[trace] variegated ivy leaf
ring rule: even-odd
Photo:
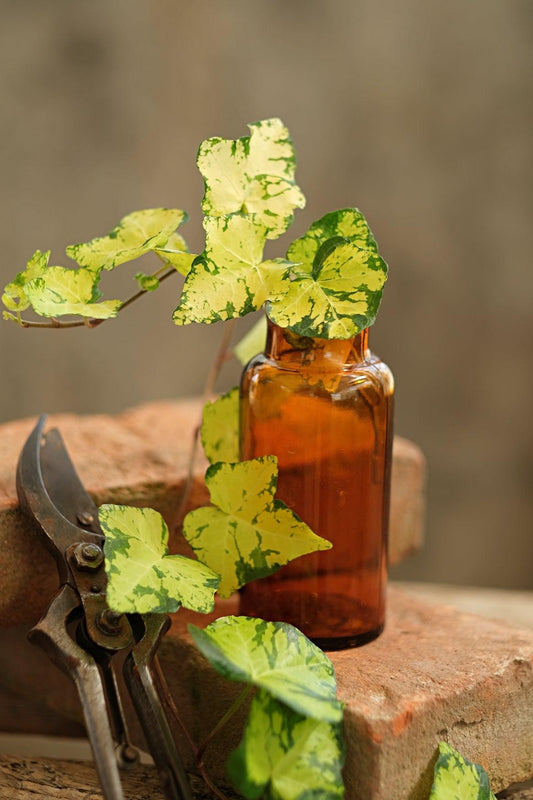
[[[497,800],[491,791],[489,777],[484,769],[479,765],[471,762],[466,759],[445,742],[440,742],[439,747],[439,755],[434,770],[434,780],[429,800],[487,800]]]
[[[251,183],[241,210],[248,214],[252,214],[264,224],[268,231],[267,238],[274,239],[282,235],[290,226],[294,218],[293,209],[305,207],[305,198],[298,186],[282,178],[269,175],[262,175],[255,178]]]
[[[314,222],[305,234],[290,245],[287,257],[294,262],[312,265],[318,250],[327,240],[339,237],[346,239],[365,249],[377,252],[377,244],[362,213],[357,208],[348,208],[328,213]]]
[[[256,355],[264,350],[266,340],[267,326],[266,318],[263,313],[260,318],[238,343],[233,349],[234,353],[243,366],[244,366]]]
[[[228,597],[247,582],[268,575],[287,562],[307,553],[331,548],[330,542],[318,536],[281,501],[274,499],[277,480],[277,460],[273,455],[239,463],[215,463],[208,468],[205,477],[213,505],[192,510],[184,519],[183,532],[198,558],[222,576],[218,593],[223,597]]]
[[[252,701],[250,712],[241,744],[231,755],[227,765],[229,777],[239,792],[250,800],[261,797],[265,800],[302,800],[307,797],[319,797],[323,800],[338,800],[345,796],[341,771],[344,759],[344,750],[340,723],[334,725],[298,714],[263,691],[259,691]]]
[[[19,312],[28,308],[30,304],[25,291],[25,287],[28,281],[41,276],[46,271],[50,255],[50,250],[43,253],[37,249],[27,263],[25,270],[17,274],[16,278],[5,286],[2,301],[8,310]]]
[[[81,269],[73,270],[55,266],[49,268],[39,277],[34,278],[27,282],[24,289],[27,298],[36,313],[46,317],[55,317],[63,315],[72,314],[98,319],[104,319],[116,316],[121,305],[121,300],[112,300],[97,302],[100,295],[98,288],[98,275],[88,270]]]
[[[203,411],[201,430],[201,440],[205,454],[210,462],[239,462],[239,389],[236,387],[212,402],[205,403]]]
[[[179,233],[175,232],[169,238],[164,247],[156,248],[154,252],[161,258],[165,260],[185,277],[188,273],[192,263],[196,256],[190,253],[184,238]]]
[[[283,285],[289,264],[285,259],[262,260],[266,233],[265,227],[253,217],[236,215],[227,217],[205,217],[204,224],[206,235],[205,254],[194,261],[185,283],[179,304],[172,317],[177,325],[194,322],[210,323],[240,316],[259,309],[269,297],[276,297]]]
[[[272,118],[249,125],[251,136],[233,140],[214,138],[205,140],[200,147],[197,162],[200,171],[204,177],[205,191],[202,207],[205,215],[218,216],[238,213],[255,214],[268,231],[267,238],[276,238],[286,230],[292,221],[294,207],[302,208],[305,204],[305,198],[294,182],[295,168],[294,150],[287,129],[280,120]]]
[[[149,508],[137,508],[119,505],[102,505],[99,510],[99,520],[106,537],[104,549],[108,579],[107,598],[110,607],[124,613],[148,613],[173,612],[182,606],[205,614],[214,608],[213,595],[218,585],[218,576],[202,563],[180,555],[168,555],[168,528],[159,512]]]
[[[71,245],[66,248],[66,253],[80,265],[98,271],[102,269],[110,270],[123,263],[135,259],[148,252],[164,246],[173,232],[187,217],[184,211],[177,209],[156,208],[138,211],[125,216],[120,222],[108,235],[96,238],[86,243]]]
[[[262,689],[300,714],[330,723],[337,723],[342,720],[343,705],[336,697],[336,681],[333,665],[324,652],[304,636],[298,629],[284,622],[271,622],[255,618],[229,616],[220,618],[203,629],[189,624],[189,631],[196,645],[216,670],[228,679],[251,684]]]
[[[270,300],[267,306],[267,312],[272,321],[301,335],[329,339],[346,339],[352,337],[374,322],[381,301],[382,289],[387,277],[387,265],[374,250],[363,249],[355,243],[342,237],[334,237],[325,241],[314,254],[314,243],[303,245],[296,243],[290,247],[287,255],[289,259],[300,258],[300,264],[291,268],[290,275],[291,279],[284,294]]]

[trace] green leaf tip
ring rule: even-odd
[[[215,669],[228,679],[248,683],[264,690],[297,713],[330,723],[337,723],[342,720],[343,706],[336,696],[336,681],[333,665],[327,656],[297,629],[285,622],[273,622],[247,617],[228,616],[219,618],[204,629],[189,624],[189,631],[196,645]]]
[[[279,119],[273,118],[253,123],[248,126],[252,135],[235,140],[228,140],[216,137],[205,140],[200,146],[196,163],[204,178],[205,192],[202,207],[207,216],[223,216],[231,214],[252,214],[265,226],[268,238],[277,238],[289,227],[293,218],[293,210],[305,206],[305,199],[301,191],[294,181],[295,171],[295,159],[293,146],[287,129]]]
[[[268,575],[289,561],[307,553],[331,548],[331,543],[315,534],[299,517],[280,501],[274,498],[277,480],[277,460],[274,455],[237,463],[218,462],[211,465],[206,472],[206,484],[210,493],[212,505],[191,511],[184,519],[183,533],[198,558],[221,576],[219,595],[228,597],[239,588],[252,580]]]
[[[252,701],[250,712],[241,744],[230,756],[228,764],[228,774],[234,785],[249,800],[262,797],[266,800],[295,800],[314,797],[323,800],[338,800],[344,797],[342,774],[344,751],[340,724],[332,724],[299,714],[261,689]]]
[[[154,275],[149,275],[143,272],[137,272],[134,277],[142,291],[151,292],[157,290],[160,284],[158,277]]]
[[[236,387],[214,401],[206,403],[203,410],[201,430],[201,441],[206,456],[211,463],[224,461],[229,462],[239,462],[239,389]]]
[[[81,266],[98,271],[103,269],[110,270],[119,265],[137,258],[146,253],[164,247],[178,226],[187,219],[186,213],[178,209],[156,208],[133,212],[124,217],[112,231],[105,236],[95,238],[86,243],[71,245],[66,248],[66,253]]]
[[[161,515],[153,509],[107,504],[99,508],[99,520],[106,537],[104,548],[108,580],[107,597],[109,606],[119,612],[132,613],[147,613],[174,612],[181,606],[203,613],[212,612],[214,605],[213,595],[218,586],[219,577],[203,563],[178,555],[168,555],[168,528]]]
[[[446,742],[440,742],[439,747],[439,753],[434,770],[434,780],[429,800],[497,800],[490,789],[490,781],[487,772],[479,765],[471,762],[462,756]]]

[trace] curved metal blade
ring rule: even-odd
[[[45,535],[48,548],[56,559],[62,581],[66,580],[65,552],[68,546],[77,541],[92,542],[101,546],[104,538],[98,523],[97,509],[81,483],[58,431],[53,430],[43,435],[47,415],[42,415],[23,447],[18,461],[16,482],[18,496],[21,507],[38,525]],[[82,518],[91,521],[82,528],[77,523]]]

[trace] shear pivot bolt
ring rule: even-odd
[[[120,627],[123,614],[122,614],[111,609],[106,609],[97,617],[97,627],[103,632],[109,635],[117,635],[120,631]]]
[[[83,546],[82,550],[82,554],[85,560],[93,562],[97,560],[101,557],[102,553],[101,549],[98,545],[92,544],[88,544]]]
[[[74,552],[74,558],[76,565],[79,569],[97,569],[103,561],[104,555],[101,547],[95,544],[90,543],[86,544],[81,544],[77,546]]]

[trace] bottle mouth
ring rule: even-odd
[[[369,358],[368,341],[368,328],[353,337],[348,339],[332,339],[316,338],[302,335],[281,327],[268,319],[267,352],[277,360],[294,364],[295,369],[299,369],[303,366],[309,369],[313,369],[330,371],[341,370],[346,367],[363,362]]]

